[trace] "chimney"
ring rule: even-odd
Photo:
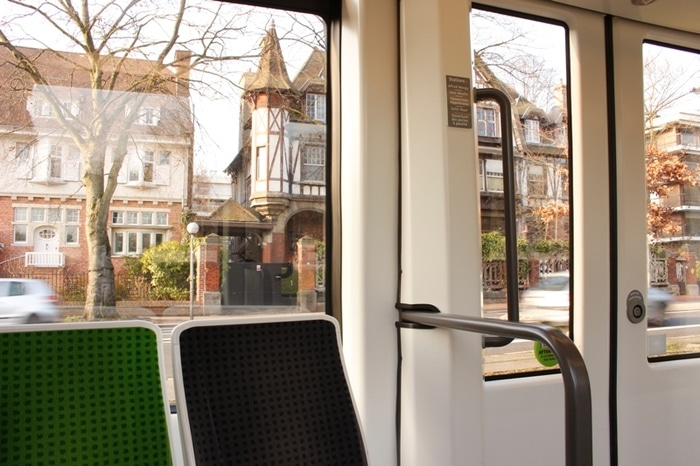
[[[177,50],[175,53],[175,60],[173,64],[176,76],[176,95],[185,97],[189,97],[189,78],[191,66],[191,52],[187,50]]]

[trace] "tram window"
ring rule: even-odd
[[[677,357],[700,352],[700,257],[700,187],[700,172],[700,52],[678,49],[658,43],[645,43],[643,47],[644,59],[645,158],[646,162],[647,199],[648,275],[647,311],[648,355],[651,360]]]
[[[500,150],[502,137],[513,137],[518,264],[520,321],[553,324],[565,332],[569,331],[569,246],[570,242],[569,211],[569,160],[567,118],[566,31],[563,26],[476,8],[470,13],[476,87],[497,88],[509,96],[514,121],[518,122],[510,133],[496,125],[494,104],[489,101],[477,103],[480,170],[483,280],[485,317],[507,319],[507,301],[505,247],[505,229],[503,167]],[[536,361],[532,342],[516,340],[504,348],[485,348],[484,353],[484,375],[489,376],[506,376],[552,369]]]
[[[14,221],[0,225],[0,237],[6,238],[0,257],[0,273],[41,278],[52,284],[70,320],[92,319],[145,318],[169,324],[192,317],[260,312],[326,312],[326,214],[330,160],[326,160],[331,113],[327,109],[327,23],[317,15],[245,5],[204,0],[189,1],[182,11],[166,0],[131,3],[91,0],[84,6],[92,16],[89,29],[61,2],[15,2],[4,6],[0,27],[10,42],[0,47],[0,129],[0,153],[4,167],[0,185],[0,208],[14,213]],[[55,218],[59,232],[79,225],[84,234],[72,234],[66,242],[40,234],[47,222],[35,214],[59,208],[80,216]],[[336,3],[286,0],[283,4],[329,14]],[[88,271],[89,263],[106,263],[102,271]],[[57,174],[83,173],[82,179]],[[98,50],[94,55],[83,52],[93,46]]]

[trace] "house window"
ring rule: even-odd
[[[492,160],[488,159],[486,160],[482,160],[480,166],[480,174],[482,187],[481,191],[498,192],[503,192],[504,188],[502,162],[499,160]]]
[[[64,162],[63,171],[63,179],[67,181],[80,181],[80,166],[81,154],[79,149],[74,146],[70,146]]]
[[[65,230],[65,244],[78,244],[78,225],[66,225]]]
[[[164,233],[160,232],[151,232],[132,230],[120,230],[114,232],[112,236],[112,253],[116,255],[124,255],[139,254],[151,247],[162,243],[164,238]]]
[[[503,174],[502,171],[498,172],[490,171],[486,171],[486,177],[487,191],[494,192],[503,192],[504,190]]]
[[[306,95],[306,112],[308,117],[314,120],[322,122],[326,122],[326,96],[322,94],[310,94],[312,93]]]
[[[27,222],[28,218],[28,208],[26,207],[15,207],[14,210],[14,221],[17,222]]]
[[[528,167],[528,195],[539,198],[546,196],[546,180],[544,167],[540,165],[533,165]]]
[[[540,143],[539,121],[532,119],[527,119],[524,121],[524,125],[525,141],[528,143]]]
[[[51,223],[60,223],[62,218],[62,213],[60,208],[49,208],[48,211],[48,222]]]
[[[256,172],[256,179],[264,179],[265,171],[266,173],[265,167],[265,163],[266,147],[257,147],[256,152],[255,168]]]
[[[51,106],[48,101],[42,98],[35,98],[29,103],[32,107],[31,112],[32,116],[36,117],[49,118],[54,116],[53,108]]]
[[[128,178],[128,182],[145,182],[152,183],[154,180],[154,151],[143,151],[141,156],[137,156],[137,160],[132,160],[129,165]]]
[[[49,177],[51,178],[62,179],[61,171],[63,160],[63,147],[59,145],[51,145],[50,153],[49,158]]]
[[[169,165],[170,163],[171,152],[169,151],[162,151],[159,153],[158,164],[161,165]]]
[[[145,182],[154,182],[154,151],[145,151],[144,155],[143,168],[143,174],[144,172],[143,178]]]
[[[79,210],[77,209],[66,209],[66,223],[78,223],[79,221]]]
[[[26,243],[27,241],[27,225],[14,225],[14,234],[13,239],[14,243]]]
[[[38,208],[34,207],[32,208],[31,209],[31,221],[34,222],[38,222],[40,223],[45,221],[46,215],[46,209],[44,208]]]
[[[62,102],[62,112],[64,116],[68,119],[73,119],[78,116],[79,111],[79,107],[76,103],[69,101],[65,101],[67,102]]]
[[[499,114],[496,109],[491,108],[479,107],[477,109],[478,131],[478,136],[491,137],[500,137]]]
[[[39,236],[41,239],[48,240],[53,239],[56,235],[55,231],[51,229],[43,229],[39,232]]]
[[[149,126],[155,126],[159,124],[160,116],[160,109],[151,107],[144,107],[139,110],[139,115],[136,121],[137,124]]]
[[[167,225],[167,213],[161,212],[157,212],[156,215],[156,225]]]
[[[683,130],[679,129],[677,134],[678,144],[686,146],[696,147],[700,146],[700,136],[697,132],[687,129]]]
[[[325,182],[325,146],[320,146],[306,145],[304,149],[303,161],[301,169],[301,180],[306,181]]]
[[[124,224],[133,225],[168,225],[168,212],[140,212],[136,210],[132,211],[112,211],[112,224],[117,225],[126,225]],[[155,218],[155,224],[154,221],[154,216]]]
[[[18,169],[16,173],[18,178],[25,179],[32,178],[33,174],[32,160],[32,156],[34,149],[34,145],[23,143],[17,143],[15,149],[15,157]]]

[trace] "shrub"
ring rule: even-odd
[[[152,287],[152,298],[157,299],[186,300],[189,296],[189,246],[176,241],[168,241],[146,250],[141,257],[140,261],[143,268],[149,274]]]

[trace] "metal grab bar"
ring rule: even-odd
[[[468,331],[475,333],[525,339],[544,343],[552,352],[558,361],[563,379],[565,395],[565,422],[566,466],[592,466],[592,415],[590,379],[583,359],[575,344],[558,329],[544,325],[505,321],[483,318],[441,313],[432,305],[420,305],[398,304],[401,322]]]
[[[513,125],[510,99],[506,93],[498,89],[492,88],[480,88],[475,90],[477,102],[493,100],[499,108],[500,113],[502,158],[504,189],[505,231],[506,269],[506,295],[508,320],[512,322],[519,321],[519,287],[516,216],[515,185],[515,161],[512,137],[513,133]],[[508,344],[513,340],[500,336],[486,336],[483,341],[484,347],[501,347]]]

